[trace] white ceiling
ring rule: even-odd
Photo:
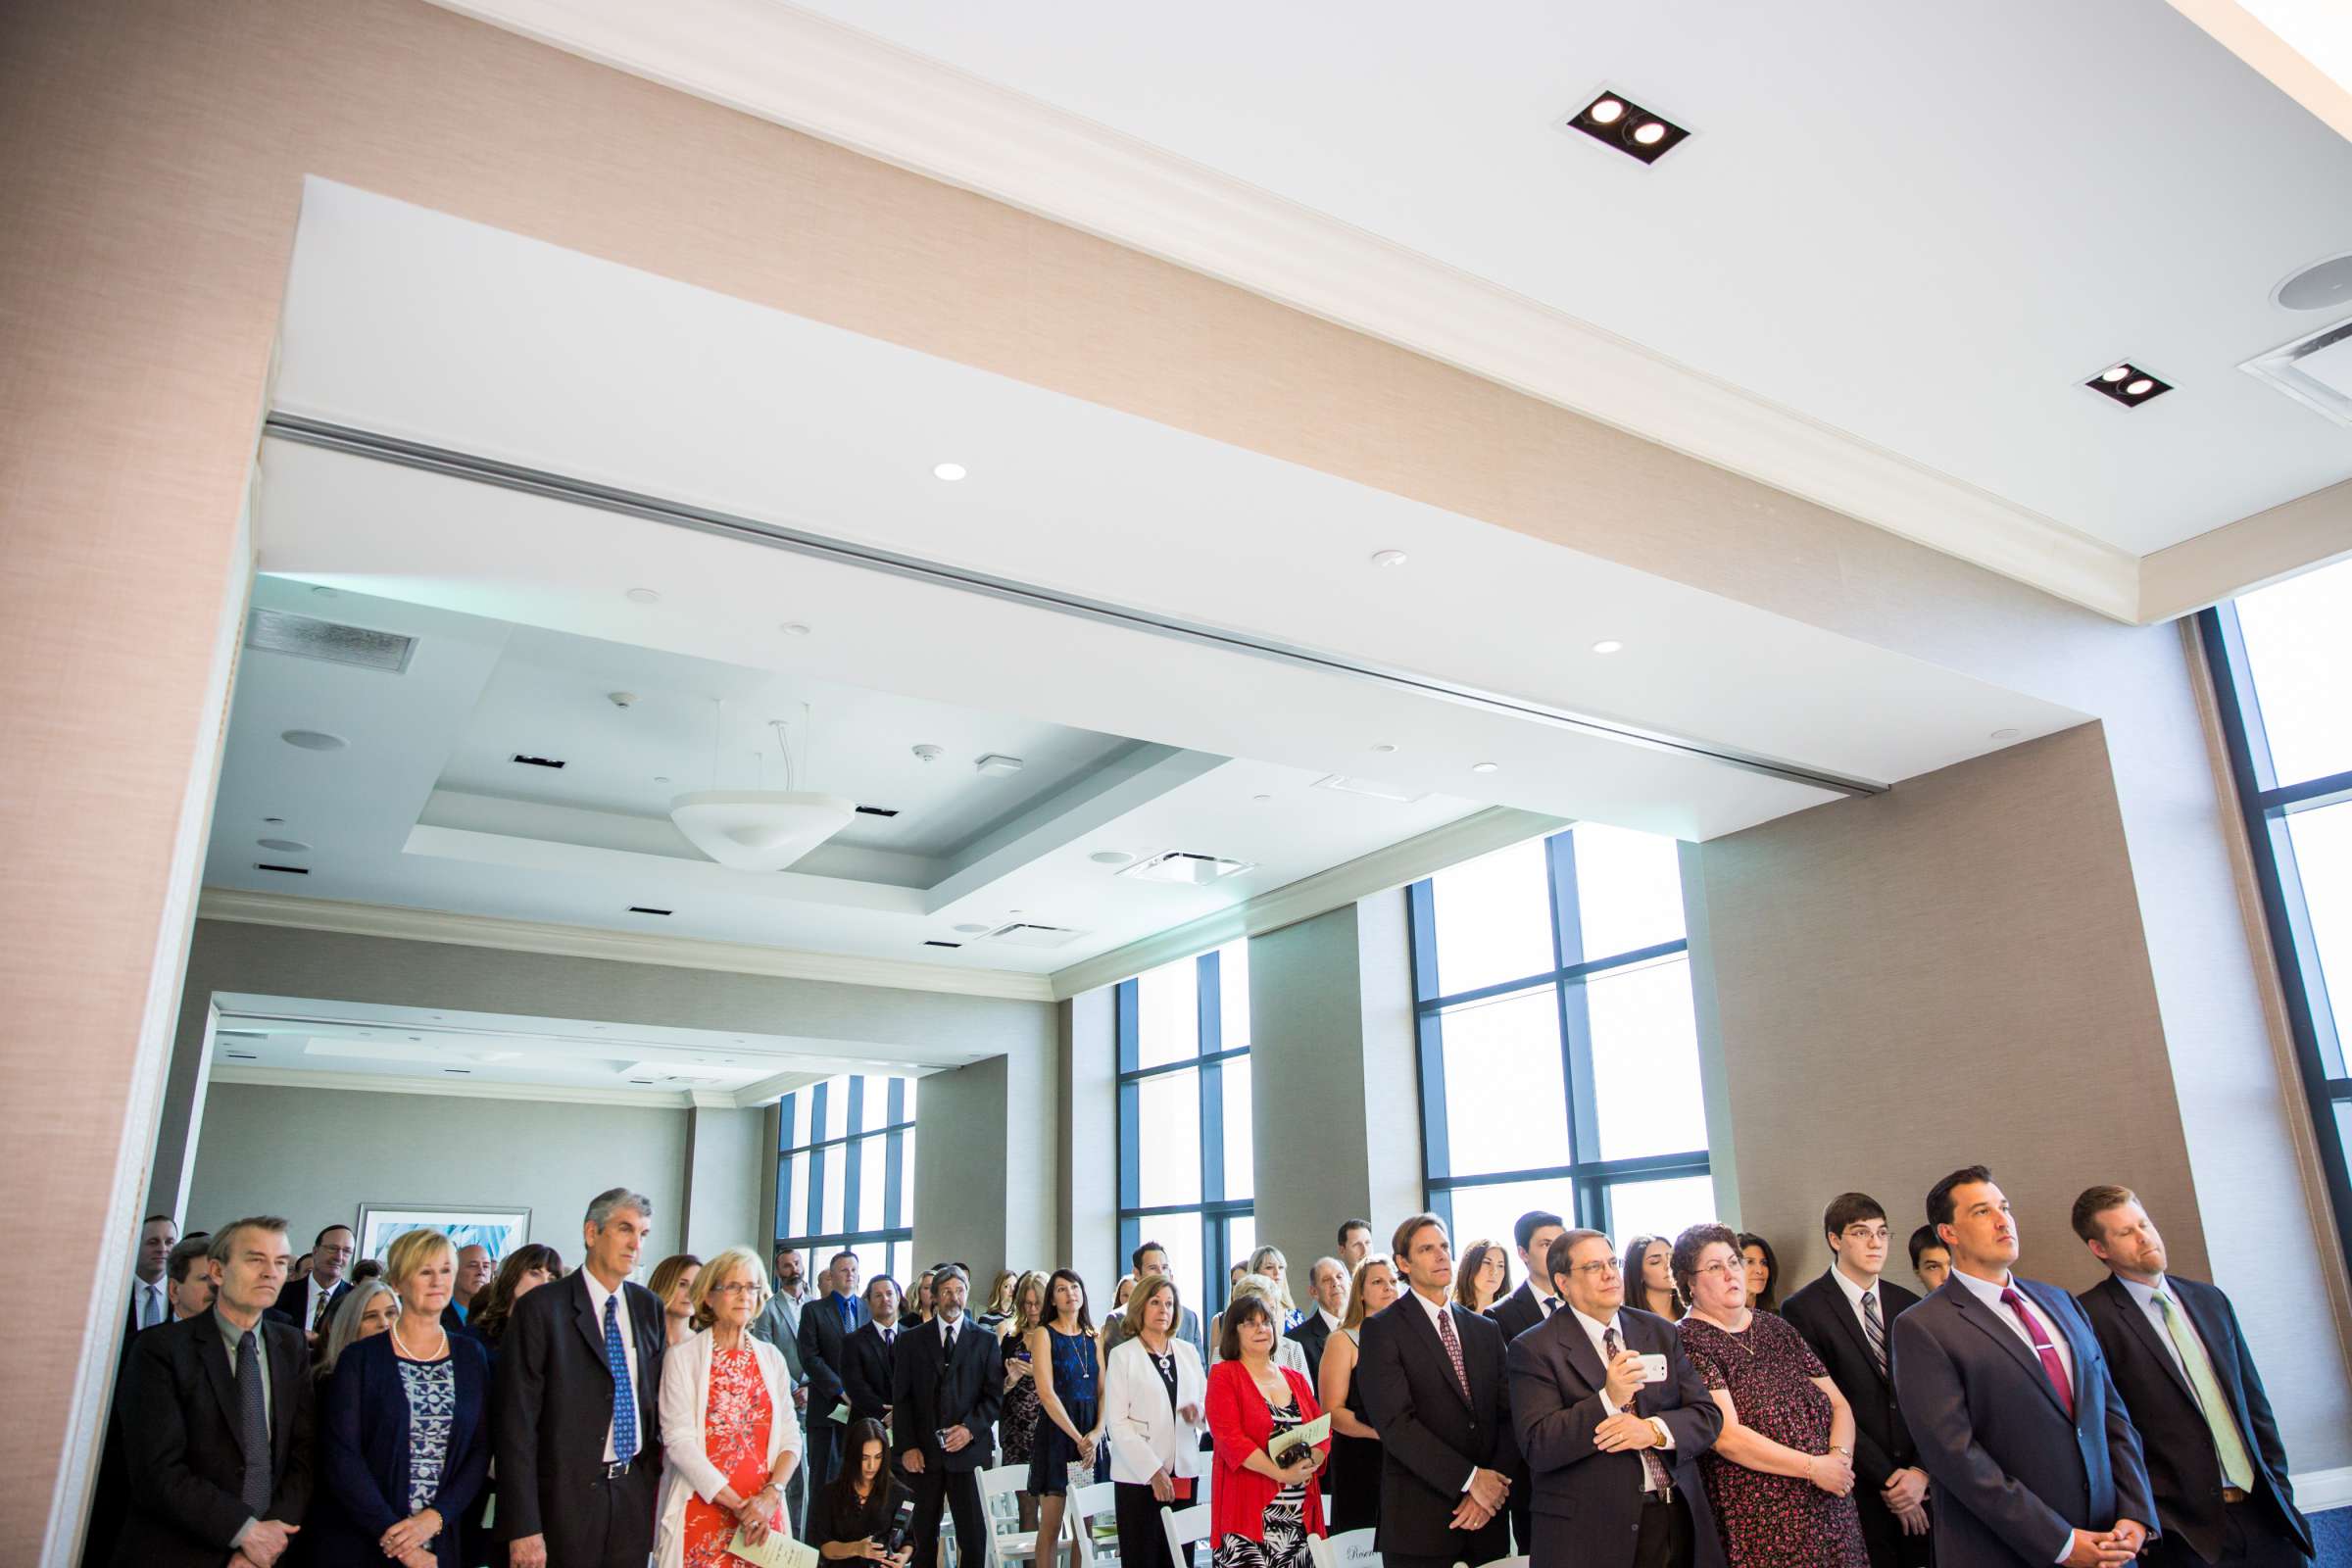
[[[673,908],[662,935],[1046,974],[1495,808],[1704,839],[1835,798],[1815,785],[1295,664],[273,438],[264,442],[256,512],[264,606],[418,635],[416,658],[401,677],[249,651],[240,676],[208,882],[222,887],[634,932],[630,904]],[[1865,780],[1892,782],[2082,721],[2078,712],[1486,524],[966,368],[346,188],[314,181],[305,198],[274,396],[279,410],[679,500],[1391,670]],[[725,696],[736,767],[778,703],[811,705],[814,752],[805,782],[906,812],[776,877],[745,878],[690,856],[661,815],[667,787],[701,787],[711,764],[710,699]],[[1168,849],[1227,856],[1256,869],[1204,889],[1136,883],[1087,858]],[[922,947],[1015,915],[1084,932],[1062,949]],[[261,835],[314,844],[302,882],[255,870]],[[275,738],[288,727],[346,734],[348,751],[300,753]],[[1031,765],[1010,780],[971,772],[979,751],[1012,751]],[[1410,804],[1315,787],[1328,775],[1367,778]],[[514,752],[564,756],[562,774],[514,765]],[[972,470],[952,486],[929,471],[950,459]],[[950,752],[927,768],[908,752],[919,741]],[[1403,569],[1369,564],[1382,548],[1408,552]]]
[[[1056,0],[1006,9],[934,0],[805,0],[809,8],[1384,236],[2139,555],[2352,475],[2352,435],[2236,372],[2236,365],[2323,321],[2271,305],[2269,291],[2288,270],[2352,246],[2352,205],[2320,194],[2352,188],[2352,147],[2169,8],[2136,0],[2000,0],[1958,10],[1843,0],[1790,7],[1501,0],[1443,13],[1399,2],[1191,6],[1179,27],[1154,11]],[[1691,139],[1651,169],[1553,125],[1606,84],[1693,129]],[[2140,411],[2121,410],[2077,383],[2127,357],[2179,387]]]

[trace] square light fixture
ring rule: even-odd
[[[2127,407],[2137,407],[2173,389],[2172,385],[2129,362],[2118,362],[2105,368],[2083,383],[2086,387]]]
[[[1582,132],[1647,165],[1653,164],[1690,136],[1689,130],[1639,105],[1622,94],[1604,89],[1563,123],[1566,128]]]

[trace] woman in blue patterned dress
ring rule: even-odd
[[[1046,1318],[1027,1338],[1041,1414],[1032,1447],[1028,1491],[1039,1499],[1039,1543],[1058,1543],[1073,1464],[1082,1467],[1090,1481],[1102,1432],[1098,1342],[1088,1307],[1083,1280],[1070,1269],[1055,1269],[1048,1279]],[[1039,1568],[1052,1568],[1051,1547],[1040,1553]],[[1071,1546],[1071,1568],[1078,1568],[1079,1554],[1075,1542]]]
[[[449,1237],[437,1230],[402,1233],[387,1250],[385,1278],[400,1298],[401,1313],[390,1331],[347,1346],[323,1391],[319,1411],[318,1473],[314,1498],[301,1539],[309,1562],[320,1568],[374,1568],[388,1560],[408,1568],[457,1568],[463,1559],[458,1523],[483,1484],[489,1461],[487,1427],[488,1361],[481,1346],[466,1335],[449,1336],[440,1320],[455,1289],[456,1250]]]

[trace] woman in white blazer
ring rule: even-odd
[[[1207,1467],[1200,1441],[1204,1431],[1205,1375],[1197,1350],[1173,1332],[1182,1315],[1175,1282],[1164,1274],[1139,1277],[1124,1321],[1139,1326],[1111,1351],[1102,1384],[1102,1429],[1109,1446],[1122,1568],[1173,1568],[1160,1516],[1166,1510],[1199,1502],[1199,1481]]]
[[[739,1526],[756,1541],[771,1530],[790,1529],[784,1517],[785,1483],[800,1457],[803,1441],[792,1401],[792,1380],[781,1351],[748,1332],[764,1305],[765,1276],[760,1257],[746,1247],[723,1250],[703,1268],[694,1288],[691,1337],[664,1351],[659,1399],[663,1454],[655,1559],[660,1568],[740,1563],[725,1552]]]

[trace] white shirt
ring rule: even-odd
[[[1609,1358],[1604,1336],[1613,1331],[1617,1335],[1620,1350],[1630,1348],[1617,1315],[1613,1312],[1607,1320],[1597,1320],[1576,1308],[1573,1313],[1577,1326],[1585,1333],[1605,1372]],[[1672,1431],[1660,1420],[1650,1416],[1649,1422],[1659,1439],[1658,1448],[1670,1450],[1675,1446]],[[1604,1408],[1613,1412],[1634,1413],[1634,1404],[1631,1396],[1624,1406],[1611,1405],[1605,1387],[1596,1394]],[[1643,1491],[1653,1490],[1649,1466],[1643,1465]]]
[[[1862,1328],[1866,1343],[1868,1339],[1868,1317],[1862,1305],[1864,1294],[1874,1295],[1879,1309],[1881,1332],[1890,1347],[1891,1343],[1885,1297],[1879,1285],[1867,1287],[1856,1284],[1840,1267],[1834,1264],[1830,1272],[1844,1294],[1858,1325]],[[2014,1323],[2014,1315],[2002,1310]]]
[[[132,1320],[141,1329],[172,1321],[164,1280],[160,1279],[152,1285],[137,1278],[134,1273],[132,1285]]]
[[[314,1273],[304,1275],[306,1289],[303,1311],[298,1326],[307,1333],[313,1331],[315,1324],[318,1332],[324,1334],[327,1325],[318,1323],[317,1319],[320,1300],[342,1287],[346,1282],[339,1278],[330,1285],[321,1286]]]
[[[1999,1283],[1987,1282],[1955,1267],[1951,1277],[1957,1280],[1994,1316],[2026,1345],[2030,1355],[2039,1364],[2033,1337],[2012,1308],[2000,1299],[2002,1292],[2014,1285],[2014,1277]],[[2019,1294],[2055,1350],[2067,1381],[2070,1399],[2077,1385],[2075,1365],[2069,1342],[2045,1305],[2021,1290]]]
[[[1339,1333],[1342,1328],[1342,1320],[1327,1310],[1318,1306],[1316,1310],[1319,1317],[1329,1333]]]
[[[620,1293],[616,1318],[633,1400],[642,1401],[635,1338],[625,1290]],[[579,1272],[584,1282],[600,1337],[603,1329],[605,1303],[616,1294],[605,1288],[592,1271],[583,1266]],[[609,1419],[603,1455],[608,1464],[616,1460],[613,1423]],[[642,1431],[645,1411],[638,1411],[640,1428],[639,1450],[643,1448]]]

